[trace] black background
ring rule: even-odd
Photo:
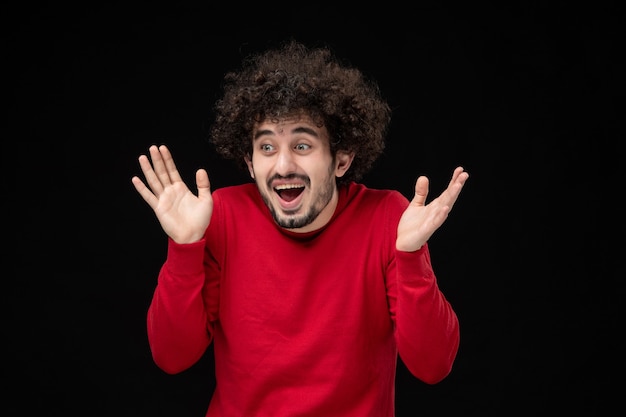
[[[190,187],[197,167],[207,168],[214,188],[250,180],[246,174],[215,156],[205,138],[224,72],[238,67],[242,57],[292,37],[313,45],[325,45],[376,80],[395,111],[385,154],[363,182],[373,187],[397,189],[410,198],[416,177],[423,173],[431,178],[431,197],[444,189],[455,165],[463,165],[472,175],[445,225],[430,239],[432,258],[441,288],[457,311],[461,324],[461,346],[452,374],[441,383],[430,387],[416,380],[399,364],[397,383],[397,416],[495,416],[575,411],[602,416],[609,408],[624,409],[618,391],[623,384],[624,352],[622,310],[624,263],[622,191],[623,120],[624,48],[620,40],[625,18],[614,3],[524,2],[476,3],[454,6],[436,2],[347,6],[312,3],[279,5],[153,3],[5,5],[4,65],[8,90],[7,131],[3,147],[5,241],[4,342],[5,415],[124,416],[204,416],[213,386],[211,350],[194,368],[175,376],[165,374],[152,363],[146,337],[145,317],[167,242],[152,212],[135,191],[129,179],[140,172],[136,158],[154,143],[167,143]]]

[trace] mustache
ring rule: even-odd
[[[307,187],[310,186],[310,179],[309,177],[305,175],[295,174],[290,174],[286,176],[283,176],[279,174],[276,174],[268,178],[267,182],[268,188],[271,188],[271,183],[275,180],[289,180],[298,179],[304,182]]]

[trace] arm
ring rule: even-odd
[[[168,238],[168,256],[160,271],[157,284],[148,313],[147,321],[149,342],[153,357],[158,366],[170,373],[180,372],[190,366],[198,360],[212,339],[207,326],[207,313],[204,308],[203,291],[208,291],[209,285],[205,285],[205,243],[203,237],[212,216],[213,204],[208,176],[205,170],[198,170],[196,177],[198,196],[194,195],[183,182],[177,170],[172,157],[166,146],[151,146],[149,150],[152,164],[146,155],[141,155],[138,160],[148,185],[136,176],[132,178],[132,182],[138,192],[153,210]]]
[[[397,342],[400,356],[411,372],[422,381],[432,384],[440,381],[449,374],[458,349],[460,336],[458,318],[438,286],[431,263],[427,242],[434,232],[442,225],[459,195],[469,175],[459,166],[454,172],[447,188],[442,194],[426,206],[425,203],[428,192],[428,179],[422,176],[416,181],[415,196],[400,218],[396,243],[396,272],[397,280],[395,313]]]
[[[212,340],[212,324],[217,314],[217,307],[219,296],[218,280],[206,278],[215,275],[210,273],[210,268],[207,261],[202,261],[205,257],[209,258],[205,250],[205,240],[180,246],[170,239],[168,243],[168,251],[167,260],[163,265],[159,273],[158,280],[147,315],[147,335],[153,359],[158,366],[167,373],[173,374],[186,370],[199,360]]]
[[[432,268],[427,243],[419,251],[412,253],[398,251],[396,255],[396,268],[397,284],[395,311],[396,335],[399,354],[408,369],[415,377],[428,384],[434,384],[444,379],[450,372],[458,350],[460,335],[458,318],[439,288]]]

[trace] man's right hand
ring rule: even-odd
[[[149,149],[150,159],[145,155],[140,155],[138,160],[148,185],[143,182],[138,176],[134,176],[131,180],[137,191],[154,211],[164,231],[171,239],[180,244],[191,243],[202,239],[209,224],[213,208],[213,202],[208,175],[205,169],[199,169],[196,173],[197,196],[192,193],[182,179],[177,169],[169,149],[164,145],[159,146],[153,145]]]

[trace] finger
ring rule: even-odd
[[[462,184],[466,181],[469,176],[470,175],[466,172],[465,172],[463,166],[458,166],[460,167],[455,168],[451,179],[449,183],[449,186],[453,184],[458,181],[461,181]]]
[[[451,209],[458,197],[466,181],[469,177],[469,173],[465,172],[463,167],[457,167],[454,171],[451,179],[446,190],[442,194],[442,202],[446,205]]]
[[[172,181],[170,177],[168,169],[164,160],[163,154],[161,153],[162,149],[166,155],[169,155],[169,151],[165,145],[158,147],[156,145],[152,145],[149,149],[152,166],[158,180],[163,187],[170,185]]]
[[[160,154],[164,163],[165,168],[168,174],[168,178],[173,182],[183,181],[175,164],[172,156],[169,150],[166,145],[161,145],[159,148]]]
[[[157,195],[161,194],[163,190],[163,186],[160,179],[155,172],[149,158],[145,155],[140,155],[138,159],[141,168],[147,183],[153,193]]]
[[[158,199],[143,182],[139,177],[135,176],[130,179],[135,188],[143,199],[144,199],[153,210],[158,203]]]
[[[469,177],[469,174],[465,171],[463,167],[457,167],[453,174],[453,180],[451,180],[451,184],[453,189],[455,190],[457,195],[459,194],[462,188]]]
[[[426,199],[428,194],[429,182],[428,178],[424,176],[420,176],[416,181],[415,188],[415,194],[411,204],[421,206],[425,206]]]

